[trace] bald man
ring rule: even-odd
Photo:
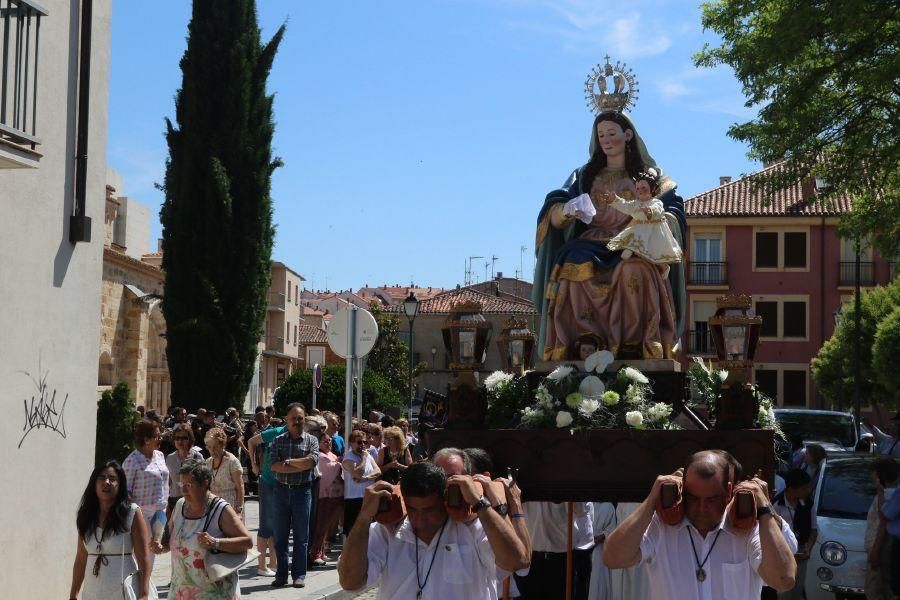
[[[757,600],[764,583],[778,591],[787,591],[795,585],[796,565],[781,520],[775,518],[769,501],[767,484],[758,478],[736,484],[732,481],[733,461],[724,451],[712,450],[693,454],[684,469],[673,474],[658,476],[644,502],[616,528],[607,539],[603,555],[604,563],[610,568],[625,568],[640,564],[646,565],[652,598],[675,597],[686,600],[712,600],[722,598],[733,600]],[[737,488],[752,492],[756,501],[758,522],[750,531],[733,530],[726,518],[727,506]],[[673,483],[681,487],[684,516],[680,523],[670,526],[659,519],[655,511],[661,488],[664,483]]]

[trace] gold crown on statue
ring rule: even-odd
[[[597,64],[588,76],[585,82],[585,90],[588,107],[597,115],[608,112],[622,112],[630,107],[634,107],[639,90],[637,81],[633,72],[625,63],[616,62],[614,66],[609,62],[610,57],[605,55],[606,65]],[[611,78],[612,90],[610,91],[608,78]]]

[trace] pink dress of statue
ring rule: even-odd
[[[599,340],[600,349],[608,349],[619,358],[672,358],[672,348],[677,339],[676,318],[671,284],[658,266],[635,254],[626,260],[621,260],[621,253],[607,249],[607,243],[630,224],[633,218],[612,207],[606,197],[608,190],[629,201],[636,197],[634,179],[635,161],[627,158],[628,153],[647,152],[637,143],[630,120],[619,114],[599,116],[595,122],[595,143],[605,155],[605,167],[589,169],[591,162],[576,174],[589,177],[573,183],[566,192],[573,199],[581,192],[588,192],[596,213],[587,225],[566,209],[567,196],[550,194],[539,217],[537,237],[538,261],[542,260],[541,247],[556,235],[557,247],[550,246],[542,277],[537,265],[535,281],[542,285],[541,298],[543,354],[545,360],[561,360],[577,358],[579,339]],[[671,191],[674,198],[674,183],[666,178],[660,186],[661,194]],[[672,229],[679,228],[676,216],[667,214],[663,217]]]

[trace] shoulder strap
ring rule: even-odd
[[[221,512],[218,510],[223,504],[227,504],[227,502],[221,498],[217,497],[210,505],[207,514],[202,531],[206,532],[213,517],[217,512]]]

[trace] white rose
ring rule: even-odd
[[[639,411],[628,411],[625,416],[626,422],[630,427],[636,427],[640,426],[643,422],[643,414]]]
[[[569,426],[573,421],[573,417],[569,412],[565,411],[559,411],[556,416],[556,424],[558,428],[563,428]]]

